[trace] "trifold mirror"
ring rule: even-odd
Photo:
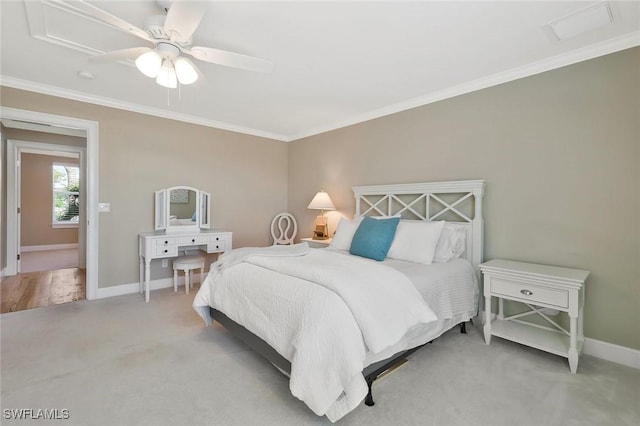
[[[186,186],[175,186],[168,188],[162,189],[155,192],[155,230],[166,230],[166,232],[197,232],[201,229],[208,229],[211,227],[210,208],[210,193]]]

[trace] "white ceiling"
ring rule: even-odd
[[[271,74],[261,74],[195,61],[205,78],[180,89],[167,90],[140,73],[131,63],[96,64],[88,60],[93,53],[150,45],[138,38],[57,6],[55,1],[41,0],[13,1],[1,0],[1,49],[0,78],[3,85],[282,140],[289,141],[520,78],[631,47],[640,45],[640,1],[609,1],[613,23],[559,42],[543,26],[599,2],[566,1],[500,2],[473,1],[467,2],[383,2],[233,1],[208,3],[205,17],[194,35],[194,44],[229,50],[270,60],[276,66]],[[142,28],[147,16],[159,13],[153,0],[141,1],[90,1],[96,6]],[[77,77],[81,70],[95,75],[93,81]]]

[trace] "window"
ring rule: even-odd
[[[77,226],[79,219],[79,167],[76,165],[62,164],[52,164],[52,171],[53,206],[52,211],[52,222],[53,226]]]

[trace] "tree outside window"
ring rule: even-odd
[[[53,212],[52,216],[54,225],[63,225],[72,224],[76,225],[79,221],[79,167],[75,165],[53,164],[52,169],[53,197]]]

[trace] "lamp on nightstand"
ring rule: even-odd
[[[313,239],[320,240],[328,239],[329,237],[327,219],[324,215],[324,210],[335,210],[335,207],[329,196],[325,191],[321,190],[314,197],[306,208],[311,209],[321,210],[321,215],[316,217],[315,227],[313,237]]]

